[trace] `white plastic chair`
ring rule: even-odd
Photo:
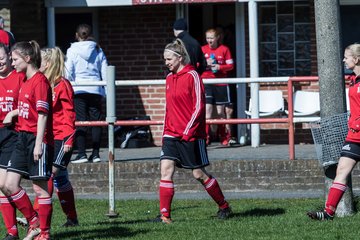
[[[271,116],[282,113],[284,110],[284,101],[283,97],[282,92],[281,90],[260,90],[259,93],[259,117],[266,117]],[[251,116],[251,109],[252,107],[251,100],[250,98],[249,106],[249,110],[245,111],[246,115]]]
[[[294,122],[309,122],[316,121],[320,120],[319,113],[320,115],[320,105],[319,92],[315,92],[303,91],[299,90],[294,93],[293,110],[294,108]],[[288,111],[285,112],[288,114]]]

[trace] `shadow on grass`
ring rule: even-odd
[[[110,226],[106,228],[99,229],[94,227],[94,229],[75,230],[68,230],[65,232],[58,233],[52,234],[52,238],[55,239],[69,239],[73,240],[88,239],[107,239],[112,238],[133,237],[139,234],[147,234],[148,230],[144,230],[131,231],[130,229],[122,227],[117,226],[117,223],[113,223],[111,224],[115,226]]]
[[[281,208],[270,209],[260,208],[256,208],[240,213],[235,213],[231,216],[234,217],[252,217],[269,216],[273,216],[285,214],[285,209]]]

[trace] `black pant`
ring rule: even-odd
[[[76,94],[74,98],[75,109],[76,115],[76,121],[97,121],[101,120],[102,116],[101,112],[102,100],[103,96],[96,94],[81,93],[83,94]],[[76,143],[78,150],[78,155],[85,155],[86,145],[86,139],[87,127],[77,127],[76,132]],[[99,152],[101,137],[102,127],[91,127],[92,133],[92,142],[93,154],[99,154]]]

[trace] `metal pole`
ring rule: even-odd
[[[115,171],[114,166],[115,153],[114,140],[114,124],[116,120],[115,103],[116,103],[115,94],[115,66],[107,66],[106,77],[107,84],[106,107],[107,113],[106,120],[108,123],[108,131],[109,151],[108,155],[109,165],[109,213],[105,215],[109,217],[116,217],[119,215],[115,211],[115,179],[114,175]]]
[[[245,54],[246,56],[245,37],[245,31],[244,4],[238,2],[235,4],[236,28],[236,64],[237,74],[236,72],[237,77],[246,77],[246,59]],[[240,83],[236,84],[237,102],[237,118],[246,118],[245,110],[246,110],[246,83]],[[247,141],[247,126],[241,124],[237,125],[238,131],[238,140],[241,145],[245,145]]]
[[[258,33],[257,26],[258,28],[257,15],[257,5],[256,1],[248,1],[249,29],[249,36],[250,72],[250,77],[255,78],[259,76],[258,43]],[[252,105],[251,114],[252,112],[251,118],[259,118],[259,83],[251,83],[251,101]],[[260,143],[260,128],[259,124],[251,124],[251,147],[259,147]]]
[[[55,11],[54,7],[48,7],[47,10],[47,27],[48,47],[55,47]]]

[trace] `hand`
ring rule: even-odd
[[[39,161],[39,160],[41,157],[43,153],[41,146],[35,145],[33,154],[34,156],[34,161]]]
[[[207,60],[206,58],[207,64],[208,66],[212,66],[213,64],[213,62],[214,60],[210,58],[208,58]]]
[[[10,126],[12,124],[12,120],[13,116],[12,112],[8,112],[3,121],[3,124],[6,126]]]
[[[64,152],[66,153],[71,151],[72,150],[72,146],[70,145],[64,145]]]

